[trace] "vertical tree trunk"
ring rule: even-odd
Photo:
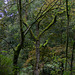
[[[61,64],[61,75],[63,75],[64,69],[64,64],[62,59]],[[62,30],[62,23],[61,25],[60,29],[61,27],[61,35],[60,33],[61,37],[61,48],[62,46],[62,32],[63,34]],[[62,22],[62,21],[61,19],[61,24]],[[60,58],[63,59],[63,57]],[[62,51],[63,53],[63,48]]]
[[[73,64],[74,56],[75,44],[75,30],[73,30],[73,40],[74,40],[72,53],[71,60],[71,75],[74,75],[72,74]]]
[[[18,68],[17,64],[20,51],[21,50],[17,51],[14,51],[14,55],[13,62],[13,67],[14,75],[17,75],[18,69]]]
[[[62,45],[62,32],[63,34],[62,28],[62,23],[61,25],[60,29],[61,27],[61,35],[60,33],[61,38],[60,36],[61,41],[61,45]],[[62,21],[61,19],[61,24],[62,22]]]
[[[40,42],[39,37],[36,41],[36,61],[35,68],[34,75],[39,75],[39,59],[40,55],[39,48]],[[38,37],[39,31],[39,22],[36,26],[36,33]]]
[[[69,19],[68,6],[68,0],[66,0],[66,6],[67,18],[67,34],[66,47],[66,60],[65,67],[65,71],[67,69],[67,65],[68,53],[68,49],[69,37]]]
[[[16,57],[15,53],[17,52],[14,52],[14,56],[13,63],[13,71],[14,75],[17,75],[17,68],[18,70],[17,65],[18,57]]]
[[[64,69],[64,64],[62,60],[61,65],[61,75],[63,75]]]
[[[14,75],[17,75],[18,70],[18,66],[17,65],[18,59],[20,52],[21,48],[22,50],[24,40],[24,36],[22,24],[22,13],[21,4],[21,0],[19,0],[19,15],[20,27],[20,37],[21,35],[20,40],[20,44],[18,44],[14,52],[13,65],[13,67]]]
[[[39,75],[39,68],[38,70],[39,66],[39,55],[40,57],[39,48],[39,40],[37,40],[36,43],[36,61],[35,70],[35,74],[33,75]]]
[[[19,44],[14,52],[13,65],[13,69],[14,75],[17,75],[18,70],[18,66],[17,65],[18,59],[21,49],[23,45],[23,43],[21,44]]]
[[[74,55],[75,46],[75,42],[74,41],[72,53],[71,62],[71,75],[72,75],[72,69],[73,65]]]

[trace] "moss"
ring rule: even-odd
[[[53,15],[54,18],[50,24],[44,29],[43,29],[41,33],[40,31],[40,35],[39,33],[38,38],[47,30],[52,26],[50,25],[53,25],[55,21],[55,17]]]
[[[18,44],[15,50],[17,51],[18,50],[21,48],[21,44]]]

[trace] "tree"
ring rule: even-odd
[[[71,57],[71,75],[73,75],[73,71],[72,73],[73,69],[73,66],[74,56],[75,44],[75,35],[73,35],[73,47]],[[74,29],[73,32],[75,32]]]
[[[66,60],[65,69],[67,69],[67,63],[68,53],[68,49],[69,37],[69,19],[68,6],[68,0],[66,0],[66,7],[67,19],[67,33],[65,34],[67,34],[66,47]]]
[[[11,56],[13,59],[13,69],[14,75],[16,75],[21,71],[21,75],[23,72],[24,74],[29,73],[27,74],[32,74],[33,71],[34,73],[34,75],[45,74],[62,74],[62,75],[66,73],[65,70],[63,73],[65,58],[65,40],[66,40],[66,42],[66,60],[67,58],[69,63],[66,65],[69,65],[71,58],[71,67],[67,67],[68,69],[72,68],[71,69],[72,72],[73,56],[73,51],[71,57],[70,49],[72,49],[72,38],[73,34],[70,34],[72,31],[73,26],[74,28],[74,18],[72,18],[72,15],[69,10],[71,9],[71,5],[69,5],[70,1],[69,0],[67,5],[67,2],[65,7],[65,1],[61,0],[38,0],[40,1],[36,0],[21,0],[13,1],[15,0],[11,0],[7,2],[7,4],[1,6],[2,11],[1,12],[5,15],[1,18],[0,23],[0,46],[1,54],[7,56],[7,57]],[[68,40],[68,32],[69,30],[70,37],[69,41],[67,41]],[[66,29],[67,27],[67,40],[65,39],[66,36]],[[66,17],[65,10],[67,12],[67,20]],[[67,50],[70,51],[67,56]],[[1,52],[7,51],[7,53],[3,53]],[[23,64],[26,64],[24,68]],[[67,26],[65,26],[66,24],[67,22]],[[69,26],[68,28],[68,24],[70,24]],[[69,14],[71,15],[68,16],[68,14]],[[24,72],[22,70],[25,70]],[[71,21],[69,20],[72,19]],[[68,5],[68,7],[66,6]],[[69,59],[68,57],[69,55]]]

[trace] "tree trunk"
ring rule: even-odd
[[[20,51],[14,51],[13,65],[14,67],[13,66],[14,75],[17,75],[18,69],[18,68],[17,64]]]
[[[17,64],[19,55],[21,50],[23,46],[24,40],[24,36],[22,23],[22,13],[21,4],[21,0],[19,0],[19,15],[20,27],[20,37],[21,35],[20,40],[20,44],[18,44],[15,51],[14,52],[13,65],[13,67],[14,75],[17,75],[18,69],[18,68]]]
[[[61,65],[61,75],[63,75],[64,69],[64,65],[62,60]]]
[[[68,6],[68,0],[66,0],[66,6],[67,18],[67,34],[66,47],[66,61],[65,66],[65,70],[67,70],[67,65],[68,53],[68,49],[69,37],[69,19]]]
[[[39,75],[39,59],[40,55],[39,48],[40,42],[39,37],[36,41],[36,61],[35,68],[34,75]],[[38,37],[39,33],[39,22],[36,26],[36,34]]]
[[[72,75],[72,69],[73,65],[74,55],[75,46],[75,42],[74,41],[72,53],[71,62],[71,75]]]
[[[61,75],[63,75],[64,69],[64,64],[62,59],[61,64]],[[62,38],[63,30],[62,29],[62,23],[61,25],[60,29],[61,27],[61,32],[60,36],[61,34],[61,40],[60,38],[61,42],[61,48],[63,43]],[[62,21],[61,19],[61,24],[62,22]],[[63,57],[60,58],[63,59]],[[62,51],[63,53],[63,48]]]
[[[39,49],[39,45],[40,43],[38,39],[36,42],[36,60],[35,71],[35,75],[39,75],[39,68],[38,70],[39,66],[39,55],[40,57]]]
[[[14,75],[17,75],[18,70],[18,66],[17,65],[18,59],[20,52],[21,49],[23,45],[23,42],[20,46],[20,44],[18,45],[16,50],[14,51],[13,64],[13,69]]]

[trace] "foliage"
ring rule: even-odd
[[[0,55],[0,74],[3,75],[13,75],[12,69],[13,65],[12,67],[12,62],[11,58],[7,57],[9,56],[5,56],[1,54]],[[5,51],[2,51],[3,54]]]
[[[66,31],[67,25],[66,27],[67,22],[66,13],[66,9],[65,0],[21,0],[22,2],[21,11],[22,9],[22,19],[20,20],[19,6],[19,2],[16,2],[19,0],[8,0],[7,4],[4,3],[4,0],[0,0],[0,14],[1,12],[3,14],[3,18],[1,14],[0,15],[0,64],[0,74],[5,75],[13,75],[13,71],[12,70],[13,66],[12,61],[13,63],[14,53],[15,52],[14,50],[18,49],[20,46],[21,38],[20,25],[20,21],[22,21],[23,28],[23,33],[25,33],[28,29],[28,33],[24,36],[23,45],[19,53],[18,62],[17,64],[18,68],[19,71],[17,72],[21,75],[33,75],[34,69],[35,69],[36,61],[36,41],[39,40],[40,42],[40,47],[39,45],[40,53],[40,57],[39,68],[40,75],[61,75],[61,67],[62,69],[61,63],[63,63],[63,69],[66,70],[64,69],[65,65],[65,60],[66,55],[65,57],[66,40]],[[69,19],[70,17],[69,26],[69,45],[68,50],[69,48],[68,55],[68,70],[66,71],[64,71],[64,74],[62,75],[66,75],[66,74],[70,75],[70,67],[72,52],[72,48],[73,44],[75,41],[75,8],[74,0],[69,0],[68,8],[69,10]],[[36,27],[39,22],[39,34],[37,37],[37,34]],[[75,68],[75,58],[73,61],[73,65]],[[73,70],[74,71],[74,67]],[[72,73],[74,74],[74,72]]]

